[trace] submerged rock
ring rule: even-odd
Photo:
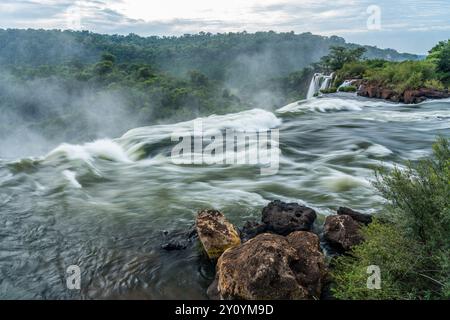
[[[197,234],[209,258],[213,259],[217,258],[226,250],[240,244],[241,242],[238,232],[232,224],[226,220],[223,214],[216,210],[203,210],[198,213],[196,224]]]
[[[296,232],[286,237],[267,233],[261,234],[237,247],[225,251],[218,261],[216,279],[208,290],[208,294],[216,294],[223,299],[244,299],[248,300],[263,299],[310,299],[319,298],[325,271],[325,264],[323,256],[319,249],[319,240],[317,236],[308,232]]]
[[[186,230],[177,230],[169,232],[170,231],[163,231],[163,236],[164,242],[161,246],[161,248],[168,251],[181,250],[187,249],[187,247],[193,243],[197,238],[197,231],[195,226],[193,225],[190,229]]]
[[[326,240],[333,246],[340,249],[345,251],[349,250],[353,246],[359,244],[364,240],[360,232],[361,224],[354,220],[351,216],[347,215],[333,215],[327,217],[325,221],[323,231],[325,240]]]
[[[286,203],[276,200],[270,203],[262,210],[262,221],[266,226],[267,230],[282,235],[287,235],[292,232],[297,231],[309,231],[311,228],[316,218],[316,214],[314,210],[305,206],[302,206],[296,203]]]
[[[346,215],[350,216],[354,220],[363,224],[367,225],[371,223],[372,221],[372,216],[369,214],[364,214],[346,207],[339,207],[337,211],[338,216],[339,215]]]

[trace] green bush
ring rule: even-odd
[[[406,168],[396,168],[390,171],[383,169],[377,169],[375,186],[387,201],[385,213],[381,216],[387,223],[383,224],[376,222],[363,230],[366,241],[352,250],[351,255],[337,258],[333,273],[335,284],[333,291],[336,297],[343,299],[402,299],[406,298],[425,299],[441,299],[450,298],[450,140],[441,136],[433,146],[433,156],[428,159],[407,163]],[[371,264],[380,266],[382,274],[382,290],[365,290],[365,268]]]
[[[365,78],[372,82],[376,82],[385,86],[390,87],[400,93],[408,89],[417,89],[425,86],[426,81],[436,79],[436,65],[429,61],[405,61],[399,63],[393,62],[385,63],[382,67],[370,68],[366,69]]]
[[[450,40],[442,41],[438,43],[435,47],[430,50],[427,60],[431,61],[436,64],[438,76],[441,81],[449,85],[450,81]]]
[[[374,221],[373,223],[363,229],[362,233],[365,239],[364,243],[353,248],[350,255],[341,256],[335,259],[332,263],[333,270],[332,275],[334,282],[332,289],[333,294],[336,298],[348,300],[397,299],[413,299],[416,293],[413,288],[415,280],[415,269],[420,266],[422,260],[418,259],[421,255],[419,244],[411,241],[394,226],[382,223],[378,221]],[[367,279],[369,275],[366,270],[371,264],[380,267],[381,277],[381,289],[367,289]]]
[[[335,87],[331,87],[331,88],[320,90],[320,93],[325,94],[335,93],[337,92],[337,88]]]
[[[368,67],[369,66],[368,61],[356,61],[354,62],[346,63],[342,68],[336,72],[335,77],[334,83],[335,85],[339,85],[343,83],[346,79],[361,79],[365,73]]]
[[[348,86],[347,86],[339,88],[339,92],[355,92],[357,91],[357,87],[352,85]]]

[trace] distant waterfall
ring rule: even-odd
[[[308,91],[307,95],[307,99],[310,99],[314,97],[314,95],[320,92],[320,90],[325,90],[330,88],[334,74],[328,75],[324,75],[320,73],[315,73],[311,81]]]

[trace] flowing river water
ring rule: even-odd
[[[247,220],[260,217],[261,209],[272,199],[302,203],[314,208],[319,214],[319,221],[336,210],[337,206],[346,206],[366,212],[377,212],[384,201],[371,186],[373,167],[401,165],[407,159],[419,159],[431,154],[431,145],[437,135],[450,136],[450,100],[432,101],[410,106],[356,98],[343,95],[297,102],[272,112],[258,109],[228,115],[203,118],[204,129],[280,129],[280,166],[277,175],[263,176],[256,165],[174,165],[169,154],[176,143],[171,141],[171,134],[177,129],[190,127],[192,122],[153,126],[134,129],[117,139],[96,141],[82,145],[62,145],[44,156],[13,161],[0,159],[0,298],[63,299],[121,298],[170,299],[203,299],[214,274],[213,265],[206,261],[196,242],[185,250],[165,251],[161,247],[167,236],[192,227],[197,210],[204,208],[215,208],[222,211],[234,224],[241,225]],[[69,290],[66,286],[66,267],[77,264],[81,270],[81,290]]]

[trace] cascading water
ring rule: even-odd
[[[202,254],[197,241],[187,242],[184,250],[165,251],[161,245],[186,240],[186,234],[193,224],[198,209],[214,208],[223,212],[238,227],[250,220],[260,220],[262,208],[275,199],[304,204],[315,209],[321,216],[334,213],[337,206],[346,206],[366,212],[379,212],[384,201],[374,190],[370,182],[374,177],[373,168],[381,166],[388,168],[402,165],[407,159],[416,160],[428,155],[436,135],[450,136],[450,100],[428,101],[414,107],[351,96],[329,96],[323,98],[293,103],[274,112],[259,109],[202,118],[202,127],[205,134],[220,137],[216,132],[226,133],[226,129],[255,131],[279,128],[279,172],[273,176],[261,175],[258,167],[251,165],[177,165],[172,161],[171,152],[178,141],[172,141],[172,133],[193,131],[194,121],[134,128],[118,139],[104,139],[80,145],[63,144],[42,157],[12,161],[0,160],[0,299],[205,299],[208,286],[214,281],[214,267]],[[81,290],[68,290],[66,284],[66,267],[78,264],[83,272]],[[323,80],[316,79],[319,87],[329,85]]]
[[[308,91],[307,95],[307,99],[309,99],[313,98],[316,94],[320,92],[320,90],[326,90],[330,88],[334,75],[333,73],[329,75],[325,75],[321,73],[315,73],[311,81]]]

